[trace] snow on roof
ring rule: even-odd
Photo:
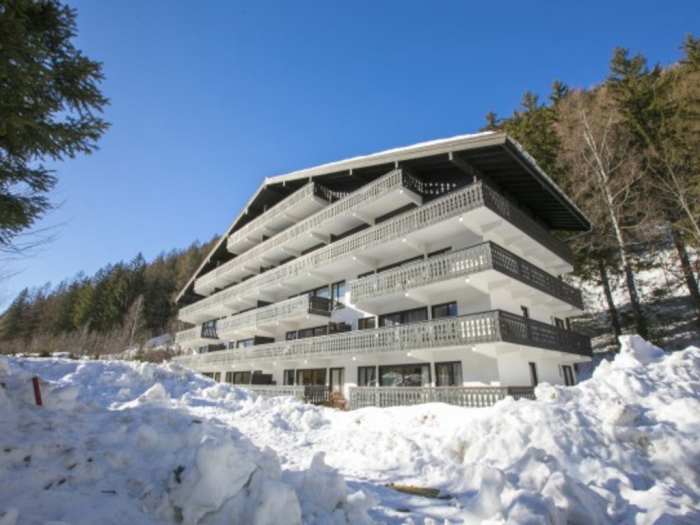
[[[295,171],[290,173],[266,178],[264,183],[278,182],[298,178],[305,175],[308,171],[333,171],[334,168],[343,169],[340,167],[346,164],[368,161],[385,156],[395,155],[437,146],[460,142],[466,140],[495,134],[495,132],[489,131],[476,133],[459,135],[447,138],[432,140],[401,147],[394,148],[370,154],[353,157],[320,165],[313,167]]]

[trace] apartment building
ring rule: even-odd
[[[515,140],[502,133],[480,133],[420,144],[338,162],[266,179],[179,295],[179,319],[192,327],[178,333],[176,341],[189,352],[176,361],[218,380],[244,385],[263,385],[267,392],[284,392],[293,387],[312,386],[338,392],[357,404],[373,404],[366,395],[415,389],[425,398],[426,392],[498,392],[539,383],[573,384],[575,364],[591,359],[590,339],[570,330],[569,319],[583,313],[581,293],[561,279],[573,269],[573,253],[552,231],[586,232],[591,228],[587,219]],[[382,397],[378,404],[393,404]]]

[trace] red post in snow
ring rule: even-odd
[[[36,375],[32,379],[34,390],[36,405],[38,406],[42,406],[42,401],[40,388],[39,379]]]

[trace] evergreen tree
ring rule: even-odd
[[[72,43],[77,31],[75,11],[56,0],[4,0],[0,6],[0,132],[0,250],[11,250],[14,237],[29,227],[52,206],[46,194],[56,185],[56,176],[43,163],[48,160],[54,161],[95,150],[97,141],[109,126],[98,114],[108,102],[96,87],[103,77],[100,63],[88,59]]]

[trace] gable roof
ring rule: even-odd
[[[177,297],[178,302],[190,295],[195,279],[213,268],[218,260],[230,257],[226,249],[226,240],[229,235],[310,181],[315,181],[324,184],[348,184],[358,174],[367,181],[378,177],[400,165],[417,171],[439,169],[459,163],[484,175],[528,209],[551,229],[589,231],[590,223],[581,210],[557,187],[519,143],[504,133],[484,132],[425,142],[334,162],[281,175],[265,178],[262,184],[231,224]]]

